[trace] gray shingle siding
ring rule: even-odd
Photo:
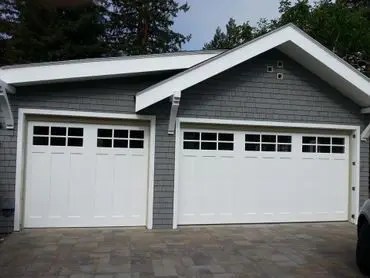
[[[183,91],[178,116],[183,117],[296,122],[360,125],[362,128],[367,124],[357,105],[283,54],[277,51],[271,51],[190,88]],[[54,109],[122,113],[134,113],[134,96],[136,92],[163,79],[169,75],[145,76],[126,79],[109,79],[105,80],[18,88],[16,94],[10,98],[16,122],[18,107],[27,108]],[[142,113],[156,116],[156,136],[153,222],[155,228],[172,228],[175,142],[175,137],[167,135],[170,109],[169,100],[164,100],[146,109]],[[16,152],[16,129],[12,131],[0,129],[0,202],[14,209],[15,162]],[[361,145],[361,204],[367,196],[369,144],[364,142]],[[0,216],[0,231],[11,231],[13,226],[13,218]],[[266,72],[266,64],[276,65],[277,60],[284,60],[284,69],[270,73]],[[276,72],[284,72],[284,80],[276,80]]]

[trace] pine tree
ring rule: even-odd
[[[106,39],[110,46],[110,55],[131,55],[172,52],[180,50],[182,45],[190,40],[190,36],[178,33],[172,30],[174,19],[179,13],[188,11],[189,7],[187,4],[181,5],[174,0],[149,1],[147,0],[112,0],[109,9],[110,11],[108,29]]]
[[[105,31],[104,20],[104,7],[90,3],[90,4],[69,9],[54,8],[50,9],[40,4],[36,1],[18,0],[5,0],[8,5],[3,7],[5,13],[10,14],[0,24],[1,37],[5,38],[5,50],[2,59],[4,64],[10,64],[64,60],[81,58],[98,57],[104,56],[107,50],[102,39]]]
[[[226,32],[223,32],[220,27],[217,28],[213,39],[208,43],[204,44],[204,49],[230,49],[235,47],[243,43],[252,39],[253,37],[253,29],[248,22],[244,23],[240,25],[237,25],[235,20],[231,17],[226,25]]]

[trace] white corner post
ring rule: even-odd
[[[176,93],[175,91],[171,97],[171,104],[172,102],[171,108],[169,121],[168,132],[169,135],[174,135],[175,130],[176,126],[176,119],[180,103],[181,95],[181,91],[177,91]]]
[[[16,90],[13,86],[9,85],[3,81],[1,79],[0,82],[0,112],[2,115],[4,119],[4,124],[6,129],[14,129],[14,120],[9,100],[7,94],[9,93],[14,94]]]

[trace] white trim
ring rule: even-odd
[[[178,119],[180,123],[194,123],[205,124],[228,125],[239,125],[250,126],[273,127],[277,127],[298,128],[321,129],[330,129],[351,130],[355,130],[360,127],[353,125],[348,125],[326,124],[304,123],[281,122],[267,121],[236,120],[213,119],[203,118],[184,118],[180,117]]]
[[[186,53],[162,55],[132,56],[131,57],[103,59],[92,59],[80,60],[76,62],[72,61],[37,64],[31,64],[23,66],[7,67],[0,69],[0,79],[9,84],[20,85],[34,84],[52,82],[59,82],[68,80],[89,79],[109,77],[122,76],[160,71],[177,70],[186,69],[215,56],[221,51],[212,51],[214,52],[194,53]]]
[[[148,192],[147,196],[148,200],[147,215],[147,229],[151,230],[153,227],[153,213],[154,191],[154,177],[155,173],[154,169],[155,157],[155,153],[156,131],[156,120],[155,116],[151,116],[150,125],[150,137],[149,146],[150,150],[149,157],[148,181]]]
[[[110,113],[92,112],[79,111],[65,110],[54,110],[36,109],[20,108],[19,111],[21,111],[25,114],[37,115],[44,116],[42,115],[51,116],[59,116],[93,118],[119,119],[128,120],[146,120],[150,121],[156,118],[152,116],[133,114]]]
[[[178,225],[178,218],[179,186],[180,178],[179,174],[180,170],[180,162],[179,162],[181,146],[181,123],[202,124],[218,125],[245,126],[275,127],[288,128],[302,128],[313,129],[334,130],[353,131],[356,137],[356,144],[352,144],[350,145],[355,154],[356,165],[351,170],[355,172],[357,189],[355,193],[356,195],[356,202],[355,206],[356,208],[354,221],[353,222],[349,215],[348,221],[355,223],[357,222],[357,218],[359,211],[360,189],[360,130],[361,130],[359,126],[349,125],[323,124],[307,123],[275,122],[265,121],[235,120],[211,119],[203,118],[177,118],[176,124],[177,126],[175,140],[175,159],[174,178],[174,182],[173,229],[177,229]],[[349,204],[349,211],[352,215],[351,207]]]
[[[222,53],[178,74],[167,79],[137,93],[136,98],[136,112],[141,110],[149,106],[170,96],[173,91],[182,91],[209,78],[263,53],[273,48],[282,46],[285,52],[294,52],[296,47],[310,56],[306,62],[307,65],[314,62],[318,61],[321,63],[313,67],[313,71],[319,74],[319,69],[328,69],[331,73],[320,77],[330,83],[336,83],[337,89],[354,100],[354,101],[363,106],[370,105],[370,92],[369,79],[365,76],[361,74],[351,66],[335,55],[323,46],[311,38],[298,28],[291,23],[276,30],[233,49]],[[302,59],[303,66],[305,62]]]
[[[355,159],[356,165],[353,167],[357,168],[355,170],[356,182],[355,186],[356,186],[356,205],[355,218],[352,220],[350,217],[350,221],[355,224],[357,224],[359,212],[360,210],[360,189],[361,185],[360,182],[361,152],[360,153],[361,147],[361,140],[360,135],[361,137],[361,131],[360,127],[357,127],[354,132],[355,132],[356,142],[356,146],[352,146],[352,148],[356,148],[355,151],[356,154]]]
[[[150,148],[149,155],[148,185],[147,216],[147,228],[152,230],[153,224],[153,203],[154,181],[154,168],[155,140],[156,118],[157,117],[153,116],[130,114],[104,113],[78,111],[56,110],[28,109],[20,108],[18,111],[18,122],[17,145],[16,168],[15,197],[14,228],[15,231],[19,231],[21,227],[23,211],[23,205],[24,173],[27,127],[27,117],[31,115],[46,116],[61,116],[72,117],[97,118],[113,119],[132,120],[144,120],[150,122],[150,139],[149,144]]]
[[[180,179],[179,175],[180,171],[180,162],[179,164],[181,145],[181,136],[180,119],[177,119],[176,122],[177,129],[175,131],[175,155],[174,176],[174,182],[173,213],[173,229],[177,229],[178,221],[178,195],[179,197],[178,191]]]
[[[14,231],[20,231],[21,227],[21,221],[23,213],[22,208],[23,193],[22,192],[24,180],[25,150],[22,148],[25,144],[25,135],[27,134],[25,128],[25,113],[20,108],[18,111],[18,118],[17,139],[16,162],[16,170],[15,193],[15,199],[14,222]]]

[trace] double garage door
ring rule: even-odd
[[[179,153],[178,221],[178,225],[195,224],[248,223],[271,222],[334,221],[348,220],[349,192],[349,136],[322,132],[277,131],[279,130],[265,131],[257,128],[243,131],[225,130],[213,130],[189,128],[181,130],[181,144]]]
[[[24,222],[24,227],[80,227],[103,226],[129,226],[146,225],[147,211],[148,165],[148,144],[149,130],[146,126],[98,125],[97,124],[30,122],[28,128]]]
[[[178,185],[176,218],[179,225],[200,224],[323,221],[348,221],[350,172],[349,159],[349,136],[344,133],[316,131],[268,129],[258,128],[212,129],[189,126],[180,130],[179,147],[177,154]],[[31,121],[28,126],[24,211],[24,227],[83,227],[106,226],[146,226],[148,217],[147,212],[148,194],[149,128],[145,125],[137,124],[117,125],[89,123],[43,122]]]

